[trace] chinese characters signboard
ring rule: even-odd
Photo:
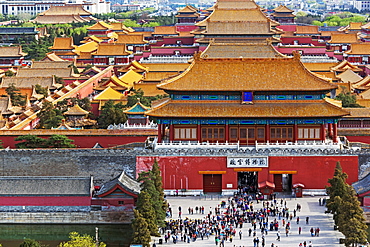
[[[227,167],[230,168],[239,168],[258,167],[268,167],[268,157],[228,157],[227,160]]]

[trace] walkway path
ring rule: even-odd
[[[288,237],[285,236],[285,229],[282,225],[282,218],[279,222],[279,229],[281,233],[281,241],[276,241],[277,236],[275,231],[269,231],[267,236],[265,236],[266,243],[265,247],[270,247],[272,242],[277,247],[297,247],[306,240],[308,246],[309,241],[312,241],[313,246],[328,246],[326,247],[345,246],[339,243],[339,238],[343,238],[342,234],[334,229],[334,225],[331,214],[325,214],[326,207],[319,205],[319,197],[305,197],[303,198],[286,198],[286,205],[291,210],[295,209],[298,202],[302,207],[301,211],[297,213],[297,217],[301,217],[298,225],[295,218],[292,219],[290,233]],[[182,219],[188,218],[195,219],[203,219],[209,211],[210,207],[214,208],[223,200],[227,201],[227,197],[222,198],[216,196],[212,198],[186,197],[166,197],[172,209],[172,218],[167,218],[168,220],[173,219],[178,219],[178,207],[182,206]],[[242,238],[240,241],[238,233],[240,229],[237,229],[237,233],[232,242],[225,242],[225,247],[237,247],[241,246],[248,247],[253,246],[253,237],[248,236],[249,227],[253,229],[251,223],[244,223],[242,230]],[[215,236],[211,235],[208,240],[199,238],[195,242],[187,243],[179,241],[176,245],[179,246],[216,246],[215,241]],[[311,237],[310,229],[320,227],[320,237]],[[159,238],[155,238],[155,242],[158,246],[175,246],[173,242],[164,243],[164,237],[162,236],[163,241],[162,245],[157,244]],[[204,206],[205,210],[204,215],[195,212],[195,206],[199,207]],[[257,204],[254,200],[254,206],[257,210],[262,207],[262,203]],[[188,214],[188,207],[194,207],[194,214]],[[261,238],[261,232],[257,223],[257,237]],[[302,231],[300,235],[298,233],[298,226],[302,226]],[[269,216],[269,222],[278,217]],[[306,217],[309,217],[309,225],[305,221]],[[278,204],[280,207],[280,199],[278,196]],[[260,241],[259,247],[262,246]]]

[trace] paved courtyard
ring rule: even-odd
[[[326,207],[319,205],[319,197],[304,197],[302,198],[283,198],[286,202],[287,207],[292,211],[298,203],[302,206],[301,212],[297,212],[297,217],[301,218],[298,225],[295,218],[292,219],[290,233],[288,237],[285,234],[285,229],[282,225],[282,217],[280,221],[277,217],[269,216],[269,223],[275,219],[279,220],[279,228],[281,236],[281,241],[277,241],[277,231],[268,231],[268,235],[265,236],[266,243],[265,247],[270,247],[273,242],[276,247],[297,247],[306,240],[308,246],[309,241],[312,241],[313,246],[345,246],[339,243],[339,239],[344,237],[341,233],[334,229],[334,224],[331,214],[325,214]],[[196,197],[172,197],[166,197],[172,210],[172,218],[167,218],[167,220],[174,219],[178,219],[178,207],[182,206],[182,219],[188,218],[195,219],[204,219],[211,208],[214,208],[223,200],[227,201],[227,197],[220,197],[216,196],[204,198]],[[248,230],[253,226],[249,223],[244,223],[242,230],[242,240],[239,239],[239,228],[237,228],[237,232],[232,242],[225,242],[225,246],[236,247],[243,246],[245,247],[254,246],[253,240],[253,236],[249,237]],[[171,241],[164,243],[164,238],[162,234],[163,244],[159,245],[159,238],[154,238],[155,242],[158,246],[216,246],[215,241],[215,235],[211,235],[209,239],[205,238],[202,241],[200,237],[194,242],[187,243],[179,241],[176,245]],[[310,229],[320,227],[320,236],[311,237]],[[205,208],[205,214],[201,214],[195,212],[196,206]],[[256,210],[262,207],[262,203],[257,204],[254,200],[254,206]],[[261,232],[257,223],[257,237],[261,238]],[[194,208],[194,214],[188,214],[188,207]],[[299,225],[302,229],[301,235],[297,234]],[[277,196],[278,206],[280,206],[280,198]],[[306,217],[309,217],[309,224],[305,222]],[[260,240],[259,247],[262,246]]]

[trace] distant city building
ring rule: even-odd
[[[355,8],[359,11],[370,10],[370,1],[366,0],[356,0],[358,1],[354,1],[354,8]]]
[[[32,15],[36,15],[43,12],[47,10],[52,6],[63,6],[71,4],[83,4],[84,9],[94,14],[110,13],[110,2],[103,0],[92,0],[88,1],[76,0],[71,1],[65,0],[42,1],[32,0],[7,0],[0,2],[0,13],[4,15],[17,15],[25,13]]]
[[[112,5],[111,9],[113,13],[114,12],[129,11],[141,10],[140,9],[140,5],[136,4],[117,4],[119,3]]]

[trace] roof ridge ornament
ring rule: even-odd
[[[298,51],[294,51],[292,52],[294,59],[300,60],[301,56],[299,52]]]
[[[201,60],[201,56],[202,52],[200,51],[196,52],[194,54],[194,61],[200,61]]]

